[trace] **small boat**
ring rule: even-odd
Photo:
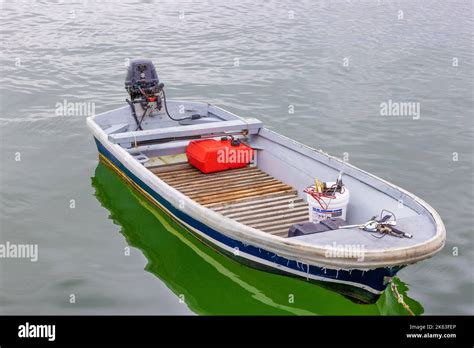
[[[445,228],[439,215],[432,207],[418,197],[386,181],[327,154],[309,147],[268,129],[257,119],[240,117],[219,107],[205,103],[168,100],[151,61],[139,58],[130,63],[125,86],[130,96],[127,106],[87,118],[87,124],[94,137],[101,161],[111,168],[152,203],[182,225],[186,230],[208,246],[246,265],[267,271],[296,277],[325,286],[357,301],[368,303],[375,302],[399,270],[406,266],[431,257],[444,247],[446,235]],[[226,159],[230,169],[203,170],[196,165],[189,149],[203,141],[223,142],[251,149],[252,158],[246,160]],[[326,220],[314,220],[314,201],[326,202],[322,193],[332,190],[331,199],[337,200],[336,190],[342,193],[345,187],[351,193],[343,213],[326,205],[324,212],[330,215],[336,211],[345,219],[330,218],[344,223],[322,231],[317,230],[306,233],[307,228],[320,227]],[[328,183],[322,192],[317,183]],[[233,167],[230,162],[244,164]]]

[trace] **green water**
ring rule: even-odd
[[[121,232],[129,244],[143,252],[148,261],[145,269],[160,279],[194,312],[200,314],[245,315],[315,315],[363,315],[408,315],[407,311],[398,303],[391,290],[387,290],[374,305],[356,304],[336,293],[305,281],[252,269],[222,255],[203,244],[177,223],[143,197],[134,189],[126,185],[118,175],[100,162],[91,181],[96,190],[96,195],[101,204],[110,211],[110,218],[121,227]],[[397,286],[405,301],[416,314],[420,314],[424,311],[422,305],[407,296],[407,286],[397,279]]]

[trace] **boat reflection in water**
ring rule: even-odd
[[[130,187],[113,171],[100,162],[91,181],[98,199],[102,205],[110,211],[110,217],[114,222],[122,227],[121,231],[130,245],[141,250],[148,260],[145,269],[155,275],[167,285],[177,296],[181,296],[192,311],[198,314],[247,315],[375,315],[409,315],[408,311],[397,300],[389,286],[375,304],[360,304],[352,301],[336,292],[303,280],[260,271],[243,265],[215,251],[198,240],[183,227],[171,219],[134,189]],[[416,315],[423,314],[423,306],[406,295],[407,286],[396,277],[395,281],[399,292],[410,309]]]

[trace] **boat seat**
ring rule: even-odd
[[[143,142],[157,141],[165,139],[173,139],[199,136],[217,134],[221,134],[225,132],[240,132],[245,131],[249,134],[257,134],[263,126],[262,122],[251,118],[244,120],[218,121],[209,123],[197,124],[182,126],[168,127],[130,132],[117,133],[108,135],[108,139],[111,143],[120,144],[125,148],[130,147],[134,144],[139,144]]]
[[[114,133],[126,131],[127,130],[129,126],[128,123],[122,123],[118,124],[112,125],[104,129],[104,132],[109,135]]]

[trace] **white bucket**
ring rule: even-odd
[[[341,218],[346,220],[347,206],[348,205],[350,196],[349,191],[345,185],[342,193],[336,192],[335,194],[335,198],[333,199],[322,197],[321,199],[322,207],[317,200],[313,198],[310,194],[306,193],[306,199],[309,206],[309,215],[310,221],[314,222],[318,222],[322,220],[326,220],[332,218]],[[328,182],[328,187],[336,183],[333,182]],[[322,208],[328,206],[327,209]]]

